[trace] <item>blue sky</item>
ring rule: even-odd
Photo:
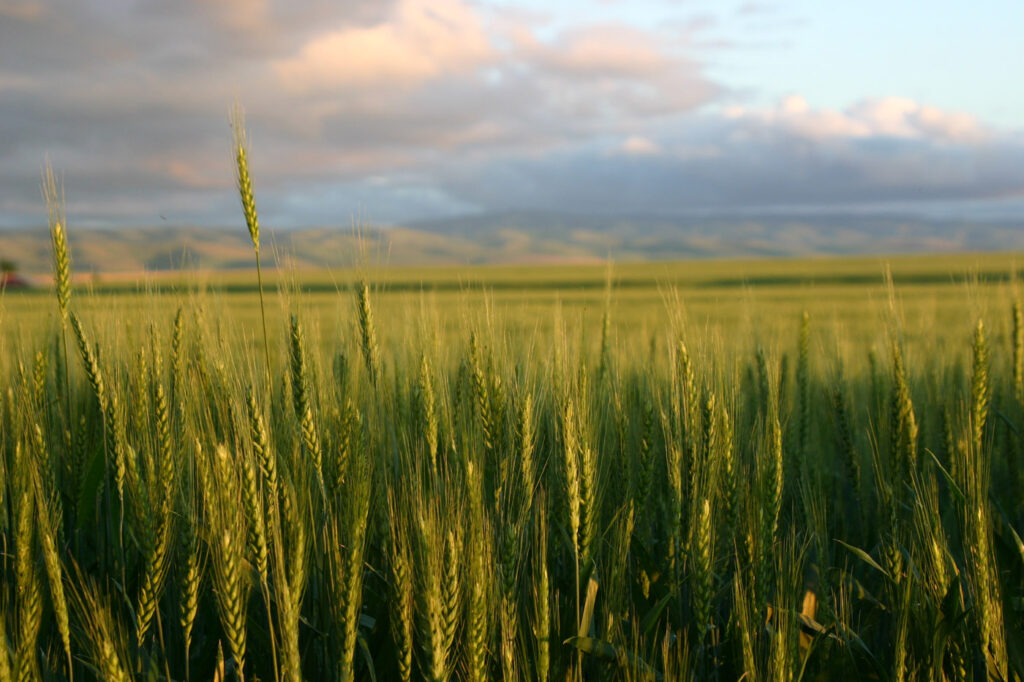
[[[551,28],[570,28],[582,20],[630,23],[653,31],[677,26],[691,29],[705,48],[694,51],[708,66],[707,74],[738,91],[737,99],[768,102],[784,94],[799,93],[817,105],[840,108],[867,96],[900,95],[942,107],[967,110],[991,123],[1008,126],[1024,126],[1024,93],[1014,92],[1012,84],[1024,82],[1024,63],[1020,51],[1020,27],[1024,25],[1024,3],[1007,0],[982,0],[970,3],[946,0],[931,2],[868,0],[851,1],[791,0],[784,2],[718,2],[706,0],[614,1],[569,0],[552,9],[550,2],[531,0],[514,4],[552,17]],[[508,6],[496,1],[494,7]]]
[[[183,223],[226,226],[237,221],[229,153],[228,111],[236,100],[247,108],[258,197],[266,221],[281,226],[348,224],[353,214],[370,223],[388,223],[490,210],[679,213],[690,211],[882,210],[889,206],[930,215],[955,208],[962,213],[1010,215],[1024,196],[1024,67],[1015,33],[1024,23],[1024,4],[1000,0],[974,2],[712,2],[708,0],[570,0],[561,3],[497,0],[249,0],[81,3],[74,0],[0,0],[0,226],[35,225],[45,217],[38,193],[39,168],[47,157],[65,178],[70,220],[93,225]]]
[[[819,106],[842,107],[859,98],[899,95],[945,108],[965,110],[992,124],[1019,127],[1024,121],[1024,97],[1009,85],[1024,78],[1024,61],[1020,57],[1019,27],[1024,25],[1024,3],[1002,0],[984,0],[973,3],[943,1],[926,3],[864,0],[857,2],[789,2],[776,11],[766,10],[763,23],[737,24],[736,40],[755,42],[759,35],[775,45],[769,48],[731,51],[711,73],[769,98],[781,92],[799,92]]]

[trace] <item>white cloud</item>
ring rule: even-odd
[[[811,107],[804,97],[794,94],[784,98],[773,108],[748,110],[741,107],[729,107],[723,114],[731,120],[742,120],[788,131],[793,135],[815,140],[850,138],[884,137],[954,142],[976,142],[985,138],[987,131],[975,117],[965,112],[947,111],[903,97],[893,96],[865,99],[843,110]]]
[[[649,139],[649,138],[637,135],[631,135],[624,140],[619,148],[621,152],[630,155],[636,155],[640,156],[657,154],[661,152],[661,147]]]
[[[915,125],[923,136],[955,142],[974,142],[983,140],[989,135],[989,131],[972,115],[965,112],[950,111],[944,111],[932,106],[920,106],[912,114]]]
[[[493,51],[479,17],[461,0],[402,0],[388,19],[370,27],[345,28],[316,37],[304,46],[296,56],[276,61],[272,67],[280,85],[293,92],[332,91],[351,86],[362,87],[368,86],[389,87],[414,83],[479,67],[491,58]]]

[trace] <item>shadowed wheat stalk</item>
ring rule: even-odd
[[[67,428],[71,429],[71,388],[68,370],[68,356],[67,325],[71,292],[71,259],[66,230],[66,214],[63,187],[59,186],[51,166],[47,163],[43,174],[42,191],[47,208],[54,269],[54,287],[61,319],[61,343],[63,352],[65,385],[65,401]]]

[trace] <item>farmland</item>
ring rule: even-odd
[[[659,2],[504,0],[121,2],[0,1],[0,682],[1024,682],[1024,101],[1005,87],[1020,80],[1024,3]]]
[[[307,679],[850,679],[966,679],[1020,675],[1024,515],[1021,498],[1022,343],[1014,264],[1010,254],[890,259],[719,262],[560,267],[364,268],[328,273],[264,272],[266,337],[254,273],[205,274],[72,287],[63,301],[50,290],[6,292],[0,300],[0,368],[7,379],[2,410],[4,576],[1,672],[17,679],[80,677]]]

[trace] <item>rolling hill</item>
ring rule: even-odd
[[[1024,250],[1024,220],[974,223],[958,220],[933,220],[895,215],[689,216],[593,216],[563,213],[511,212],[415,222],[400,226],[360,229],[322,227],[268,232],[263,244],[267,263],[291,268],[343,267],[357,263],[408,265],[593,262],[610,258],[620,261],[932,252]],[[76,229],[72,223],[69,232],[76,273],[103,273],[200,269],[220,270],[252,267],[252,253],[245,228],[145,227],[126,229]],[[35,274],[49,272],[50,244],[45,228],[0,231],[0,259],[15,262],[23,273]]]

